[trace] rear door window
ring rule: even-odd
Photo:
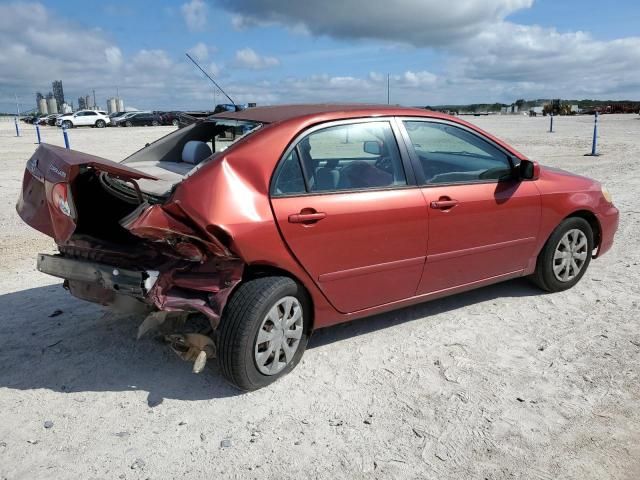
[[[299,141],[294,150],[285,160],[279,172],[275,187],[276,193],[329,192],[382,188],[402,187],[407,185],[407,180],[398,146],[390,123],[385,121],[376,121],[332,126],[314,131]],[[302,175],[302,184],[298,175]]]

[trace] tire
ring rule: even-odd
[[[132,127],[133,125],[131,121],[126,121],[128,122],[125,122],[124,126],[128,127]]]
[[[311,311],[309,298],[303,288],[289,277],[259,277],[242,283],[233,294],[224,311],[219,329],[217,354],[221,372],[225,379],[238,388],[245,391],[255,390],[270,384],[288,373],[298,364],[305,350],[309,337]],[[286,317],[287,302],[294,305],[289,311],[302,313],[300,318],[285,329],[285,336],[270,319],[272,311],[278,316]],[[288,358],[283,346],[284,342],[292,342],[295,348]],[[273,330],[275,339],[257,343],[259,335],[270,335]],[[278,360],[276,361],[272,345],[277,345]],[[294,335],[299,335],[298,339],[290,338]],[[298,315],[291,314],[292,319]]]
[[[178,119],[174,119],[172,122],[172,125],[177,127],[178,125],[179,127],[179,123]]]
[[[152,122],[152,126],[158,126],[159,124],[159,122],[155,120]]]
[[[62,126],[67,129],[73,128],[73,125],[71,121],[67,120],[66,120],[62,122]]]
[[[578,217],[571,217],[561,222],[548,239],[538,257],[535,271],[530,278],[538,287],[549,292],[557,292],[566,290],[578,283],[586,271],[590,263],[594,246],[593,233],[591,226],[585,219]],[[576,259],[573,255],[572,250],[566,248],[566,244],[572,245],[574,249],[583,237],[586,241],[586,245],[576,250],[576,256],[584,254],[584,260]],[[575,265],[580,267],[577,273],[571,263],[572,257]],[[576,239],[576,245],[572,243],[571,239]],[[566,268],[561,267],[566,263]],[[561,245],[565,238],[566,242]],[[555,267],[557,271],[553,272]]]
[[[106,124],[104,120],[97,120],[95,124],[95,127],[99,128],[103,128],[107,125]]]

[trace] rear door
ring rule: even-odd
[[[514,176],[513,161],[508,153],[490,140],[467,128],[447,122],[411,119],[403,122],[418,178],[428,207],[429,227],[429,239],[424,273],[417,294],[430,293],[520,272],[534,253],[535,243],[540,223],[541,208],[539,191],[533,181],[521,181]]]
[[[345,313],[365,309],[413,296],[419,282],[425,258],[427,231],[426,205],[409,164],[405,147],[396,140],[397,127],[392,119],[378,119],[370,121],[340,122],[317,127],[296,139],[285,153],[272,182],[271,202],[281,233],[292,252],[337,310]]]

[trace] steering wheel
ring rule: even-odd
[[[391,157],[387,156],[383,156],[385,157],[381,157],[375,162],[374,166],[379,169],[384,171],[392,175],[394,174],[394,171]]]

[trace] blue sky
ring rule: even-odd
[[[438,0],[400,0],[381,2],[366,0],[330,0],[296,3],[286,0],[93,1],[69,1],[0,2],[0,110],[12,111],[16,93],[25,109],[33,107],[35,91],[49,92],[52,79],[62,79],[67,99],[77,103],[77,97],[95,90],[99,105],[118,90],[130,107],[165,109],[211,108],[215,100],[212,86],[188,62],[183,52],[190,51],[238,102],[254,101],[261,104],[339,101],[386,102],[386,74],[391,75],[391,102],[414,105],[499,101],[511,102],[520,97],[621,98],[640,99],[640,39],[639,34],[640,2],[628,0],[613,2],[565,0],[457,0],[449,3]]]

